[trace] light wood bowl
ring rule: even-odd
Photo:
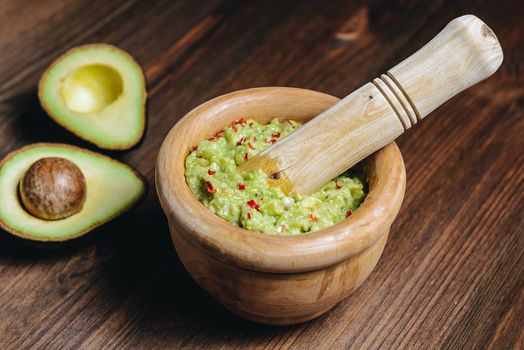
[[[384,248],[390,227],[400,208],[405,189],[405,169],[401,153],[394,142],[365,159],[365,168],[370,180],[368,196],[354,215],[333,227],[313,233],[294,236],[273,236],[245,230],[229,223],[214,214],[197,200],[186,184],[184,174],[186,156],[199,141],[208,137],[240,117],[252,118],[264,124],[275,117],[306,122],[340,100],[335,97],[314,91],[292,88],[270,87],[243,90],[218,97],[196,108],[177,123],[167,136],[162,146],[157,160],[156,177],[157,192],[169,222],[170,232],[177,252],[184,266],[197,283],[233,312],[243,317],[260,323],[277,325],[294,324],[312,319],[326,312],[360,286],[374,268]]]

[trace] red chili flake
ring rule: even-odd
[[[336,181],[336,189],[338,190],[342,188],[342,186],[340,186]]]
[[[256,136],[255,138],[254,136],[253,141],[255,141],[256,143],[257,139]]]
[[[244,155],[244,160],[246,160],[247,162],[248,158],[248,154],[246,151]]]
[[[211,137],[206,140],[210,141],[214,141],[216,139],[213,137]]]
[[[247,205],[256,210],[259,210],[259,207],[261,207],[257,204],[255,200],[249,200],[247,203]]]
[[[246,190],[246,186],[243,184],[238,184],[238,189],[241,190]]]
[[[256,149],[249,141],[248,143],[248,147],[251,149],[255,150]]]
[[[252,218],[252,214],[250,213],[247,214],[248,219],[251,219]]]
[[[249,126],[253,126],[254,125],[251,121],[251,123],[249,123]]]
[[[244,138],[243,136],[237,143],[236,145],[238,146],[245,142],[246,140],[245,136]]]
[[[350,210],[349,209],[346,213],[346,217],[348,217],[352,215],[352,211]]]
[[[318,222],[319,219],[316,217],[311,213],[306,217],[310,218],[313,222]]]
[[[276,133],[273,133],[272,136],[274,138],[278,138],[282,135],[281,134],[280,132]]]
[[[273,139],[269,140],[266,142],[271,145],[272,144],[273,144],[277,142],[277,140]]]
[[[223,131],[219,131],[217,132],[216,132],[214,136],[217,138],[223,137],[222,132]]]
[[[246,123],[246,120],[243,118],[241,118],[237,120],[232,122],[231,125],[234,131],[236,132],[238,131],[236,126],[237,124],[242,125]]]
[[[217,191],[209,181],[205,181],[205,183],[207,187],[207,191],[210,193],[216,193]]]
[[[217,172],[215,171],[214,171],[210,169],[208,171],[208,175],[212,175],[211,176],[215,174]]]

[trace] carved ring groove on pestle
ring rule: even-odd
[[[402,104],[406,109],[409,113],[408,114],[413,123],[416,124],[418,120],[423,120],[421,116],[415,105],[410,97],[402,86],[389,70],[386,75],[382,75],[382,77],[386,83],[395,92],[397,96],[400,100]]]
[[[382,74],[380,78],[376,78],[372,82],[382,94],[395,112],[405,130],[407,130],[417,123],[420,118],[418,112],[407,95],[405,93],[401,86],[399,86],[389,75]]]
[[[408,115],[407,110],[403,107],[398,98],[385,82],[379,78],[375,78],[372,82],[382,94],[385,98],[388,103],[392,108],[399,119],[404,129],[404,130],[408,130],[413,125]]]

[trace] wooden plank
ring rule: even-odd
[[[135,166],[147,176],[152,188],[146,200],[133,212],[98,230],[93,236],[72,247],[58,250],[32,249],[2,234],[0,240],[0,343],[7,348],[164,348],[232,349],[241,348],[330,349],[421,348],[475,348],[514,349],[524,348],[524,86],[523,81],[524,43],[522,18],[524,3],[510,1],[398,2],[296,1],[245,2],[218,0],[200,1],[134,1],[28,0],[0,3],[0,155],[35,141],[60,141],[92,148],[50,121],[38,105],[34,88],[45,67],[66,49],[82,43],[103,41],[115,44],[131,52],[145,69],[150,93],[146,138],[132,151],[108,153]],[[450,101],[436,111],[437,116],[424,121],[398,139],[407,167],[408,185],[405,201],[376,270],[358,291],[327,314],[314,321],[290,327],[261,327],[233,316],[195,285],[179,263],[170,241],[167,226],[154,192],[154,164],[162,139],[178,119],[200,103],[225,92],[255,86],[280,85],[304,87],[343,96],[414,52],[454,17],[470,12],[485,20],[497,34],[505,52],[505,60],[498,74]],[[352,30],[355,18],[367,12],[368,23],[353,36],[340,36]]]

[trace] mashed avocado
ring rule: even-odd
[[[186,159],[185,177],[190,189],[201,202],[215,214],[230,222],[243,228],[268,234],[291,235],[317,231],[331,226],[343,220],[359,207],[365,197],[365,177],[353,169],[326,184],[316,192],[310,195],[285,195],[281,189],[268,184],[267,175],[261,170],[245,173],[238,171],[237,166],[259,153],[280,139],[290,134],[300,127],[299,123],[290,120],[280,121],[274,118],[268,125],[261,125],[254,121],[241,118],[209,139],[201,141]]]

